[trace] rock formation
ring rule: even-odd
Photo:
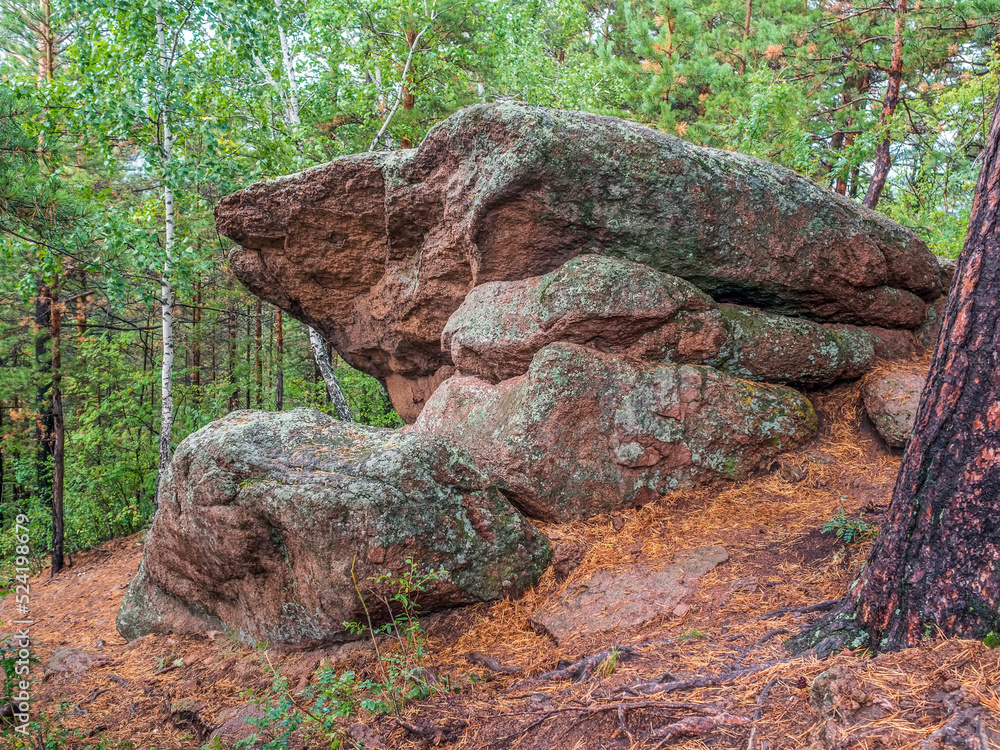
[[[557,523],[652,501],[670,490],[745,476],[767,458],[812,438],[817,420],[808,399],[790,388],[737,380],[709,367],[669,364],[653,366],[633,358],[601,353],[577,344],[554,343],[537,352],[526,374],[493,384],[475,377],[455,376],[444,383],[431,398],[415,424],[404,431],[443,436],[462,446],[520,508],[533,517]]]
[[[397,593],[391,584],[375,584],[370,577],[387,574],[396,579],[407,573],[411,558],[419,574],[431,569],[445,571],[419,598],[424,610],[488,600],[519,593],[539,577],[549,563],[549,544],[533,525],[519,514],[462,451],[437,438],[339,422],[313,410],[297,409],[286,413],[236,411],[187,437],[178,448],[159,496],[159,507],[140,568],[118,613],[118,631],[128,639],[151,632],[195,633],[232,628],[245,640],[304,646],[345,639],[344,622],[366,619],[355,585],[365,592],[375,617],[378,596]]]
[[[243,246],[230,258],[235,272],[248,289],[318,329],[350,364],[385,381],[399,414],[412,423],[430,394],[452,373],[451,352],[440,347],[440,333],[471,290],[486,282],[519,280],[548,273],[582,252],[624,258],[685,279],[717,299],[827,322],[914,329],[924,321],[926,304],[941,294],[942,273],[929,250],[912,232],[781,167],[738,154],[696,147],[672,136],[619,119],[505,103],[468,107],[432,129],[418,149],[344,157],[299,174],[259,184],[223,199],[216,212],[219,231]]]
[[[570,342],[650,361],[711,365],[734,376],[752,380],[818,386],[861,376],[875,360],[875,338],[871,333],[851,325],[827,325],[734,305],[719,305],[687,281],[629,261],[583,254],[547,274],[519,281],[485,283],[473,289],[449,320],[442,334],[442,348],[451,353],[452,361],[462,375],[474,375],[493,382],[525,373],[535,353],[551,342]]]
[[[438,568],[422,599],[424,608],[454,606],[517,593],[537,580],[552,556],[546,539],[517,510],[547,522],[569,521],[648,502],[674,489],[745,476],[816,433],[816,417],[808,399],[790,386],[819,386],[864,375],[878,357],[904,357],[935,335],[934,303],[950,273],[910,231],[785,169],[746,156],[692,146],[674,137],[617,119],[508,103],[467,108],[432,129],[418,149],[352,156],[233,194],[217,206],[217,228],[242,246],[230,256],[234,272],[249,289],[322,332],[349,364],[382,380],[408,426],[399,432],[335,422],[316,412],[236,412],[184,440],[163,483],[143,562],[119,612],[118,630],[128,638],[152,631],[198,632],[232,627],[243,639],[301,646],[344,639],[344,622],[364,618],[358,589],[374,602],[391,592],[372,578]],[[680,568],[649,573],[676,585]],[[572,565],[572,550],[562,550],[561,567]]]

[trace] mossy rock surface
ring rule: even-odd
[[[478,378],[457,376],[446,381],[431,398],[417,422],[405,431],[445,436],[461,444],[526,513],[549,522],[569,521],[648,502],[671,490],[746,476],[768,458],[811,439],[818,423],[809,400],[786,386],[758,384],[732,378],[710,367],[669,364],[655,365],[569,343],[555,343],[537,352],[526,374],[494,384]]]
[[[443,572],[417,599],[424,611],[516,595],[535,582],[549,564],[549,543],[510,503],[462,450],[439,438],[339,422],[314,410],[298,409],[284,413],[237,411],[187,437],[178,448],[159,496],[159,506],[140,567],[118,614],[118,630],[128,639],[150,632],[194,632],[230,628],[247,641],[305,645],[346,639],[344,621],[362,621],[366,616],[354,585],[360,587],[376,620],[388,614],[378,600],[396,592],[393,583],[375,584],[369,579],[386,573],[395,580],[407,574],[411,558],[419,575],[431,570]]]

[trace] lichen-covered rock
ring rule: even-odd
[[[407,574],[411,558],[419,574],[432,569],[445,572],[418,597],[423,609],[468,604],[517,593],[533,583],[548,565],[550,550],[544,537],[512,507],[462,450],[433,437],[339,422],[313,410],[298,409],[286,413],[235,412],[187,437],[178,448],[159,495],[159,506],[140,568],[125,597],[116,624],[127,640],[151,632],[201,632],[231,628],[246,640],[302,646],[346,639],[344,621],[361,621],[366,617],[354,587],[358,582],[376,618],[385,614],[377,606],[379,596],[396,593],[391,583],[375,584],[370,577],[388,573],[395,580]]]
[[[599,351],[623,353],[643,358],[679,362],[696,362],[717,355],[727,334],[713,300],[688,282],[637,263],[594,255],[582,255],[569,261],[555,271],[524,280],[488,282],[473,289],[447,323],[442,334],[442,348],[450,352],[458,371],[494,382],[526,373],[536,352],[552,342],[568,342],[587,346]]]
[[[446,322],[472,288],[489,281],[522,279],[543,274],[584,252],[622,257],[686,279],[714,297],[823,321],[915,328],[923,321],[925,304],[941,293],[941,273],[929,249],[909,230],[784,168],[735,153],[700,148],[663,133],[620,119],[506,103],[467,107],[432,129],[418,149],[344,157],[297,175],[259,184],[224,199],[216,209],[218,230],[243,246],[230,260],[235,273],[251,291],[317,328],[350,364],[384,380],[402,417],[411,421],[452,363],[438,343]]]
[[[892,373],[867,379],[862,387],[862,396],[866,412],[879,433],[890,447],[899,448],[904,447],[912,431],[922,390],[926,376],[914,373]]]
[[[429,401],[416,423],[405,431],[446,436],[461,444],[526,513],[547,521],[566,521],[648,502],[668,491],[720,479],[745,476],[765,459],[813,437],[817,421],[809,400],[790,388],[739,381],[708,367],[668,364],[650,365],[631,358],[597,352],[575,344],[556,343],[537,352],[527,373],[495,385],[474,377],[455,376],[444,383]]]
[[[441,342],[460,372],[494,382],[526,373],[534,354],[550,343],[567,342],[656,362],[709,364],[737,377],[760,381],[818,386],[861,376],[874,362],[873,336],[856,326],[823,324],[733,305],[719,305],[685,280],[627,261],[595,255],[581,255],[552,272],[523,280],[485,283],[473,289],[445,326]]]
[[[768,382],[791,383],[812,386],[828,385],[838,380],[858,378],[873,365],[875,357],[874,337],[860,328],[849,325],[825,325],[802,319],[778,315],[755,309],[726,304],[720,307],[727,334],[719,355],[704,361],[735,377]]]

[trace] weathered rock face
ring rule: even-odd
[[[808,399],[788,387],[753,384],[732,378],[711,368],[669,364],[656,366],[568,343],[554,343],[535,354],[527,373],[495,385],[474,377],[452,377],[439,388],[414,424],[406,432],[447,436],[463,446],[524,512],[546,521],[566,521],[650,501],[671,490],[719,479],[745,476],[763,460],[809,439],[816,430],[816,418]]]
[[[875,342],[871,334],[860,328],[849,325],[825,325],[798,318],[793,318],[733,305],[721,305],[720,310],[727,334],[719,353],[704,361],[731,375],[752,380],[813,386],[828,385],[838,380],[858,378],[871,367],[875,359]]]
[[[574,637],[617,628],[636,629],[659,617],[671,614],[686,596],[692,593],[698,580],[728,558],[726,548],[717,545],[682,551],[671,564],[647,565],[619,570],[601,570],[586,580],[572,586],[555,601],[545,604],[533,613],[531,619],[535,628],[549,635],[560,644]]]
[[[400,415],[411,421],[435,387],[450,373],[450,352],[440,349],[440,333],[470,290],[489,281],[522,279],[543,274],[584,252],[625,258],[689,280],[715,298],[828,321],[913,329],[922,323],[926,302],[941,294],[941,272],[927,247],[910,231],[785,169],[739,154],[695,147],[668,135],[618,119],[504,103],[466,108],[433,129],[417,150],[345,157],[295,176],[257,185],[224,199],[217,208],[218,229],[244,247],[231,258],[235,273],[251,291],[317,328],[351,365],[385,380]]]
[[[442,348],[449,352],[458,371],[494,382],[526,373],[535,354],[549,343],[562,342],[581,344],[599,351],[619,353],[657,361],[697,362],[716,356],[723,347],[727,332],[713,300],[688,282],[633,262],[593,255],[581,255],[550,273],[519,281],[488,282],[473,289],[447,323],[442,334]]]
[[[368,579],[386,572],[396,579],[407,572],[410,557],[421,573],[431,569],[447,571],[443,579],[431,583],[420,601],[424,610],[488,600],[517,593],[533,583],[547,566],[550,553],[546,539],[512,507],[463,451],[432,437],[337,422],[318,412],[298,408],[288,413],[235,412],[187,437],[178,448],[159,497],[159,509],[147,541],[143,561],[118,613],[118,631],[129,640],[149,632],[199,632],[230,627],[246,640],[301,645],[344,640],[344,622],[365,619],[353,580],[376,594],[396,593]]]
[[[899,448],[904,447],[912,432],[921,394],[925,381],[925,376],[913,373],[894,373],[867,379],[862,388],[862,396],[866,412],[879,433],[890,447]]]
[[[489,282],[473,289],[445,326],[441,342],[460,372],[494,382],[525,373],[534,355],[547,344],[562,341],[655,362],[708,364],[737,377],[759,381],[817,386],[859,377],[875,362],[874,338],[867,332],[854,326],[821,324],[734,305],[720,305],[686,281],[633,262],[593,255],[581,255],[548,274],[519,281]]]

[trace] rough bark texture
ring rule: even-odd
[[[888,76],[886,93],[880,117],[879,128],[882,138],[876,149],[875,162],[873,173],[863,204],[870,209],[875,209],[883,190],[891,167],[891,138],[889,129],[899,98],[903,66],[903,55],[904,35],[908,0],[897,0],[895,11],[894,36],[891,61]]]
[[[884,527],[861,577],[852,588],[847,613],[839,612],[792,644],[826,649],[838,644],[863,645],[882,651],[912,646],[938,629],[951,636],[981,638],[991,631],[1000,632],[1000,424],[1000,134],[1000,119],[995,108],[966,240],[943,317],[942,330]]]
[[[472,287],[490,281],[522,279],[543,274],[584,252],[622,257],[686,279],[713,297],[825,321],[912,329],[923,323],[926,304],[940,294],[940,275],[929,249],[910,231],[785,169],[739,154],[695,147],[669,135],[614,118],[502,103],[466,108],[433,129],[417,150],[348,156],[300,174],[256,185],[222,200],[216,211],[218,229],[244,247],[230,258],[235,273],[250,290],[317,329],[351,365],[384,381],[402,418],[413,421],[427,398],[451,370],[450,354],[441,350],[439,334]]]

